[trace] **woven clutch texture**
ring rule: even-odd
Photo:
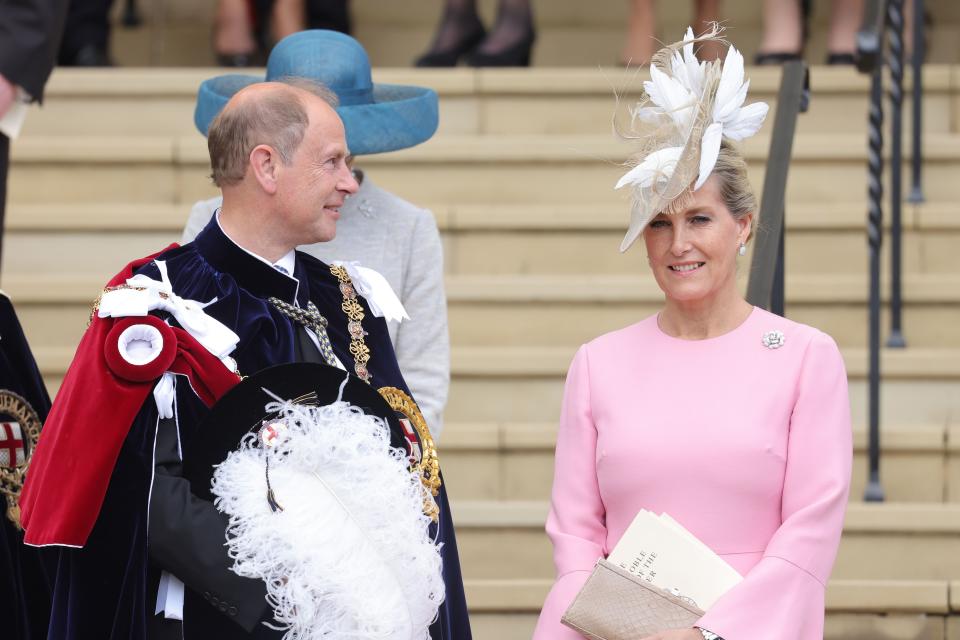
[[[599,559],[592,574],[563,616],[561,622],[591,640],[633,640],[668,629],[690,628],[705,613],[698,608],[603,559]]]

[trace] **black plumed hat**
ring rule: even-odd
[[[184,475],[190,482],[194,496],[213,501],[210,485],[215,466],[224,461],[229,453],[237,449],[242,438],[252,430],[258,430],[264,422],[275,418],[276,414],[268,412],[265,407],[279,398],[310,406],[323,406],[341,399],[360,409],[367,414],[384,419],[390,428],[392,446],[406,449],[406,440],[395,412],[376,390],[359,378],[335,367],[314,363],[290,363],[270,367],[246,378],[221,398],[201,422],[190,446],[190,454],[184,462]]]

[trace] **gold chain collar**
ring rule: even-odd
[[[364,339],[367,334],[362,325],[365,314],[362,306],[358,300],[356,290],[348,273],[343,266],[330,266],[330,271],[339,280],[339,286],[343,299],[341,307],[348,319],[348,332],[351,339],[349,347],[349,351],[354,360],[354,373],[370,385],[371,377],[367,365],[371,356],[371,352]]]

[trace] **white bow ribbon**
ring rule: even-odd
[[[158,414],[161,419],[169,419],[174,417],[174,404],[176,391],[175,378],[174,374],[168,371],[164,373],[160,380],[153,389],[153,396],[158,409]]]
[[[377,317],[382,317],[389,321],[400,322],[405,319],[410,319],[400,300],[385,277],[375,270],[361,266],[357,261],[336,261],[332,264],[345,268],[352,281],[357,292],[366,299],[372,313]]]
[[[146,316],[151,310],[161,310],[170,313],[182,327],[210,352],[219,358],[223,358],[233,352],[240,338],[225,325],[206,314],[203,309],[217,299],[204,304],[178,296],[173,292],[165,263],[157,259],[156,264],[161,276],[160,282],[141,274],[128,279],[126,283],[130,288],[118,289],[107,292],[101,298],[98,313],[98,317],[115,317]]]
[[[163,570],[159,585],[157,601],[155,609],[155,615],[163,612],[166,619],[183,620],[183,611],[184,605],[185,587],[184,583],[175,576]]]

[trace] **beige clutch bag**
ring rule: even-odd
[[[592,574],[563,616],[560,622],[592,640],[633,640],[668,629],[690,628],[705,612],[674,595],[648,583],[604,559],[599,559]]]

